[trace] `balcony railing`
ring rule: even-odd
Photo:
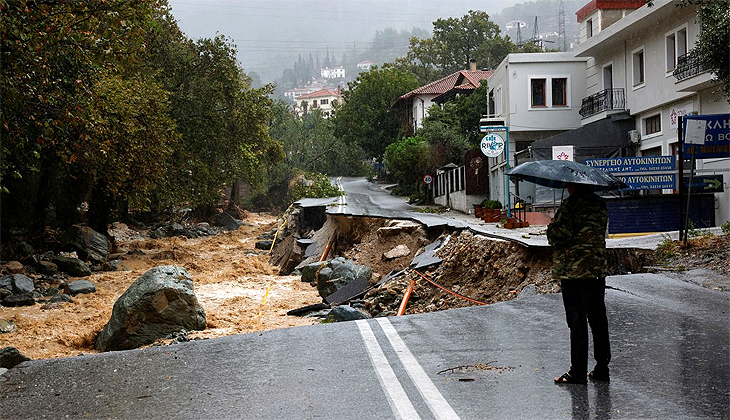
[[[673,75],[679,82],[704,72],[706,71],[703,65],[700,61],[697,55],[693,55],[691,52],[677,57],[677,65],[673,71]]]
[[[625,109],[625,94],[623,88],[615,88],[613,89],[607,89],[585,98],[583,98],[581,107],[579,114],[584,118],[586,118],[607,110],[621,110]]]

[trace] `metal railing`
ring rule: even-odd
[[[614,88],[612,89],[607,89],[585,98],[583,98],[581,107],[579,114],[584,118],[586,118],[607,110],[621,110],[625,109],[625,94],[623,88]]]
[[[673,71],[673,75],[679,82],[704,72],[706,71],[698,56],[694,55],[690,52],[677,58],[677,65]]]

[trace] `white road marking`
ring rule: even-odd
[[[345,209],[342,207],[347,204],[346,201],[346,196],[345,194],[338,196],[338,200],[337,203],[338,207],[337,212],[339,213],[343,213]],[[336,177],[336,184],[339,190],[344,193],[344,189],[341,180],[342,182],[342,177],[338,177],[337,179]]]
[[[389,404],[394,415],[398,418],[404,420],[417,420],[421,419],[397,378],[392,368],[388,362],[371,328],[366,320],[357,320],[356,322],[363,340],[366,346],[371,362],[377,373],[379,381],[386,394]]]
[[[375,318],[380,325],[406,370],[412,380],[434,415],[438,419],[459,419],[458,416],[430,379],[397,333],[395,329],[386,317]]]

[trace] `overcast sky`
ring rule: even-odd
[[[375,31],[390,28],[410,30],[415,27],[432,30],[432,22],[438,18],[463,16],[470,10],[483,10],[492,15],[519,1],[515,0],[313,0],[306,1],[288,0],[170,0],[173,13],[186,35],[193,39],[213,37],[220,33],[233,39],[238,48],[238,58],[243,68],[260,74],[265,82],[280,76],[283,63],[292,63],[299,53],[306,57],[311,53],[319,53],[321,57],[329,50],[338,58],[355,44],[363,45],[373,39]]]

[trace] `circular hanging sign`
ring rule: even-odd
[[[426,184],[431,184],[433,181],[433,177],[429,174],[427,174],[423,176],[423,182]]]
[[[484,155],[494,158],[502,154],[505,146],[504,141],[500,135],[494,133],[490,133],[485,135],[482,139],[480,143],[480,148]]]

